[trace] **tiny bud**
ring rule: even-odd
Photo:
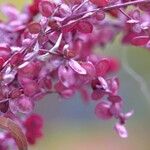
[[[103,7],[108,5],[109,3],[109,1],[107,0],[90,0],[91,2],[99,7]]]

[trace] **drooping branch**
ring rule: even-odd
[[[0,117],[0,128],[1,128],[8,131],[14,139],[16,142],[19,150],[25,150],[29,149],[27,147],[27,141],[25,136],[21,129],[15,122],[8,118],[1,116]]]
[[[134,5],[141,4],[150,3],[150,0],[134,0],[136,1],[125,2],[127,3],[116,4],[105,7],[104,8],[103,10],[107,11],[108,10],[120,8],[125,7],[130,5]]]
[[[99,7],[101,8],[94,9],[89,11],[85,11],[81,13],[75,14],[72,15],[68,17],[68,16],[62,21],[65,22],[69,22],[63,26],[64,27],[70,25],[72,23],[74,23],[80,20],[82,20],[90,17],[95,13],[101,10],[106,11],[112,10],[113,9],[117,9],[125,7],[132,5],[137,5],[137,4],[141,5],[143,4],[150,3],[150,0],[134,0],[136,1],[132,1],[124,3],[120,3],[112,5],[107,6],[103,8]],[[70,22],[69,21],[74,19],[75,18],[79,18],[80,19],[76,19],[74,22]]]

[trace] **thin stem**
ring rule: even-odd
[[[64,19],[62,22],[62,23],[66,22],[65,23],[70,21],[71,20],[75,20],[77,18],[81,18],[85,15],[86,15],[86,18],[90,17],[93,12],[93,14],[101,10],[106,11],[108,11],[112,9],[117,9],[128,6],[132,5],[141,4],[150,3],[150,0],[134,0],[136,1],[131,1],[129,2],[116,4],[108,6],[101,8],[94,9],[90,11],[86,11],[76,14],[69,16],[68,16],[65,18]],[[88,15],[85,14],[90,14]],[[84,18],[85,20],[85,17]]]
[[[134,0],[136,1],[125,2],[127,3],[116,4],[109,6],[103,8],[103,10],[108,11],[108,10],[120,8],[125,7],[131,5],[143,4],[148,3],[150,2],[150,0]]]
[[[123,9],[119,8],[119,11],[125,16],[129,19],[131,19],[133,18],[129,16]]]

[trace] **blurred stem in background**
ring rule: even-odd
[[[138,82],[138,83],[140,87],[140,89],[142,93],[145,97],[145,98],[148,102],[149,104],[150,102],[150,94],[149,89],[146,82],[144,78],[133,69],[130,65],[128,61],[128,49],[124,48],[123,49],[121,52],[122,54],[122,66],[125,71],[137,82]]]

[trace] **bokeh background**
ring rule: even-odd
[[[147,50],[141,48],[137,48],[129,46],[124,46],[120,44],[119,45],[120,35],[114,42],[113,44],[109,45],[104,49],[97,49],[96,51],[102,55],[110,55],[118,58],[121,62],[122,68],[118,75],[121,81],[121,86],[120,95],[124,98],[126,107],[125,110],[134,109],[135,112],[133,116],[128,122],[127,126],[129,133],[129,138],[125,139],[120,139],[115,133],[112,129],[114,122],[113,120],[109,122],[104,122],[97,119],[94,114],[94,108],[95,104],[93,103],[86,105],[82,103],[78,95],[68,101],[60,101],[56,95],[48,96],[43,100],[39,102],[36,108],[35,112],[39,113],[43,116],[45,121],[44,136],[36,145],[29,148],[29,150],[51,150],[49,149],[58,150],[150,150],[150,52]],[[0,4],[9,2],[15,5],[21,9],[23,5],[28,3],[28,0],[0,0]]]

